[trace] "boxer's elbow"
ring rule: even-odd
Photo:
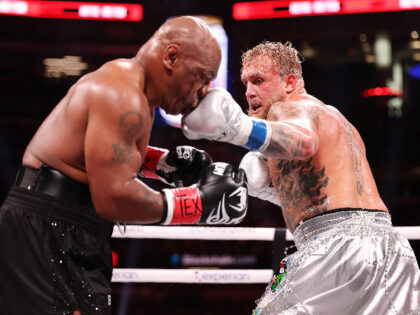
[[[98,216],[105,220],[112,221],[116,221],[120,220],[120,215],[119,211],[118,202],[116,202],[115,198],[113,198],[109,195],[104,196],[101,194],[102,195],[98,196],[92,198],[96,213],[98,214]]]
[[[121,211],[124,207],[124,202],[127,198],[124,189],[119,185],[115,183],[111,184],[106,187],[100,187],[96,189],[91,189],[92,200],[95,208],[96,212],[102,219],[112,221],[117,221],[122,219],[122,215]]]
[[[272,134],[270,142],[267,149],[264,153],[267,156],[279,159],[290,160],[306,160],[312,157],[318,151],[318,136],[315,130],[301,123],[286,121],[272,125]]]
[[[318,150],[318,139],[315,135],[309,134],[301,138],[297,146],[296,151],[295,158],[301,160],[307,160],[311,158]]]
[[[281,139],[278,143],[271,143],[266,153],[266,155],[274,158],[286,160],[308,160],[317,152],[318,148],[318,141],[317,137],[311,134],[307,133],[302,133],[298,132],[293,137],[285,138]]]

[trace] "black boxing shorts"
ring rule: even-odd
[[[55,170],[43,166],[42,170],[26,169],[26,175],[22,177],[22,169],[18,177],[17,184],[13,186],[0,210],[0,314],[18,315],[47,314],[73,314],[77,311],[84,315],[95,314],[111,314],[111,297],[112,255],[109,242],[114,224],[99,218],[91,204],[90,197],[86,198],[86,186],[69,178]],[[74,187],[73,191],[67,194],[66,190]]]

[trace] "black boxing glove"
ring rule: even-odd
[[[246,214],[248,206],[248,197],[247,184],[245,172],[241,169],[233,173],[232,165],[225,163],[218,162],[212,164],[205,169],[196,187],[192,186],[183,188],[167,189],[163,190],[164,197],[166,204],[166,214],[161,223],[165,225],[192,224],[207,225],[226,224],[237,224],[241,222]]]
[[[139,179],[140,177],[158,179],[172,186],[181,187],[189,186],[198,182],[201,171],[206,167],[212,163],[211,156],[206,152],[202,150],[199,150],[191,146],[177,146],[175,149],[169,150],[148,146],[145,158],[144,159],[143,164],[138,174]]]

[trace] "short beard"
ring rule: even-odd
[[[273,104],[279,102],[279,100],[278,100],[269,101],[265,106],[262,106],[260,111],[256,114],[252,114],[250,110],[248,110],[248,115],[251,117],[258,118],[266,120],[269,112]]]

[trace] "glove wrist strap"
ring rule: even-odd
[[[162,225],[169,225],[171,222],[173,218],[174,208],[174,197],[171,191],[171,189],[163,189],[163,195],[166,207],[166,215],[162,220],[160,223]]]
[[[268,121],[256,118],[245,116],[243,120],[242,119],[240,134],[248,135],[242,140],[243,144],[239,144],[251,151],[258,151],[263,152],[267,148],[271,138],[271,132],[272,132],[270,123]]]
[[[149,146],[148,145],[146,155],[144,159],[143,164],[140,171],[142,175],[146,178],[157,179],[161,179],[156,173],[157,167],[158,169],[159,162],[162,157],[165,158],[169,151],[168,150]]]
[[[166,202],[167,208],[167,213],[166,217],[161,224],[166,225],[193,224],[195,224],[200,220],[202,213],[202,204],[200,195],[199,190],[195,187],[184,187],[186,188],[164,189],[163,191]]]

